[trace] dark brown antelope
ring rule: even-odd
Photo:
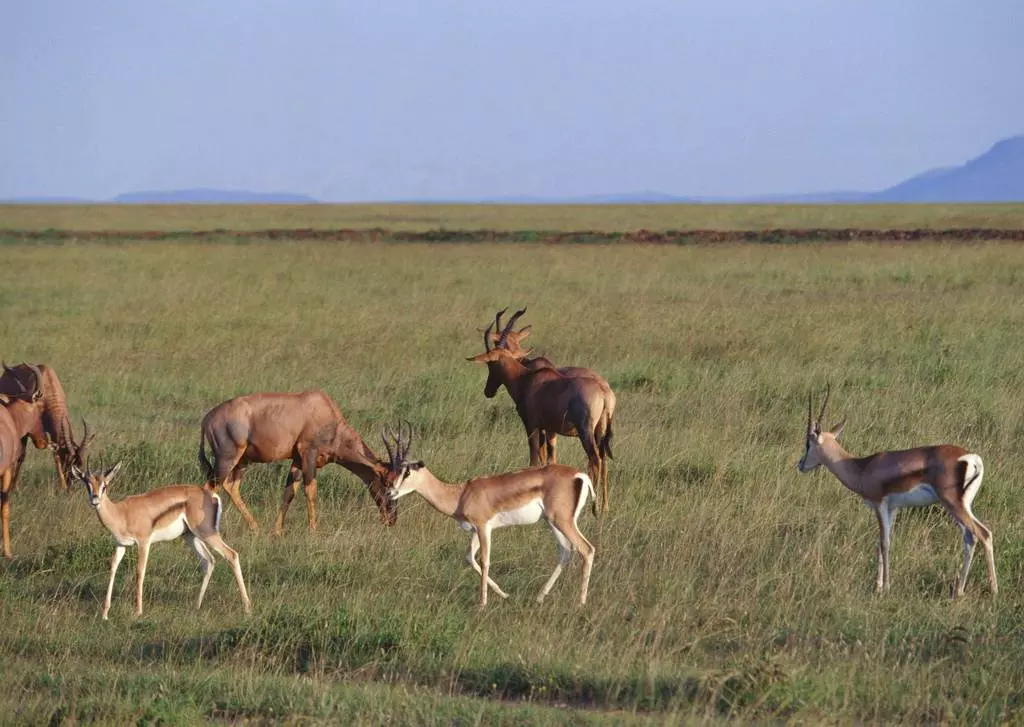
[[[10,540],[11,499],[18,477],[26,441],[30,436],[34,441],[45,440],[42,426],[40,378],[37,374],[34,378],[34,385],[32,389],[24,389],[17,395],[0,394],[0,528],[2,528],[2,544],[3,556],[9,560],[13,558]]]
[[[333,462],[351,471],[363,481],[380,510],[382,521],[387,525],[394,524],[397,514],[396,506],[387,496],[388,467],[347,423],[336,404],[322,391],[308,391],[300,393],[260,393],[237,397],[222,403],[210,410],[203,419],[198,459],[211,486],[222,485],[253,531],[258,530],[258,525],[241,498],[240,485],[244,470],[249,463],[265,463],[290,459],[292,463],[285,485],[283,500],[275,524],[275,534],[283,533],[285,516],[301,481],[304,487],[309,528],[316,530],[316,474],[318,469]],[[205,444],[210,443],[214,464],[210,463],[205,454]]]
[[[798,464],[800,472],[809,472],[822,464],[846,487],[858,495],[875,513],[879,527],[876,591],[881,593],[889,591],[889,557],[892,526],[900,509],[941,504],[961,530],[963,537],[963,564],[952,592],[954,598],[963,595],[976,542],[980,540],[985,550],[990,588],[994,595],[998,590],[991,531],[972,514],[971,505],[981,486],[984,470],[981,457],[955,445],[928,446],[898,451],[885,451],[857,459],[837,442],[845,425],[845,419],[830,430],[824,430],[824,416],[830,393],[828,388],[818,418],[812,419],[812,403],[809,395],[805,452]]]
[[[37,449],[47,448],[52,449],[61,489],[68,490],[68,473],[72,465],[81,464],[75,458],[74,438],[64,389],[54,370],[45,364],[32,365],[23,363],[9,368],[4,362],[3,367],[4,371],[0,378],[0,393],[15,397],[34,380],[41,381],[41,400],[43,415],[42,422],[44,437],[33,437],[33,443]]]
[[[541,466],[542,436],[561,435],[579,437],[588,459],[588,473],[593,483],[602,485],[601,510],[608,511],[607,459],[611,457],[612,417],[614,410],[614,397],[609,397],[605,387],[591,378],[566,376],[551,368],[528,369],[521,361],[522,357],[499,345],[492,347],[490,333],[484,333],[485,352],[466,359],[489,366],[484,393],[487,398],[493,398],[501,386],[505,386],[514,402],[529,439],[531,467]],[[597,513],[596,501],[593,510]]]
[[[532,325],[528,325],[516,331],[512,329],[517,320],[526,313],[526,308],[517,311],[503,328],[501,322],[501,317],[507,311],[507,307],[496,314],[493,330],[489,329],[484,331],[488,338],[492,345],[506,349],[515,357],[519,359],[528,370],[547,368],[553,369],[565,376],[587,378],[595,380],[604,388],[606,399],[609,405],[609,418],[613,418],[616,402],[616,397],[607,380],[594,370],[589,368],[572,366],[558,367],[546,357],[540,356],[529,357],[531,351],[522,348],[522,341],[530,335]],[[542,445],[540,464],[557,463],[557,434],[543,431],[540,433]]]
[[[200,609],[215,566],[214,551],[223,556],[231,565],[247,614],[251,607],[237,552],[225,543],[219,533],[222,505],[219,496],[204,488],[188,485],[170,485],[127,497],[115,502],[109,498],[109,486],[122,466],[120,462],[111,469],[100,473],[91,473],[74,466],[71,471],[84,485],[91,505],[116,542],[102,614],[105,621],[108,617],[116,574],[127,547],[137,545],[139,549],[137,565],[135,617],[141,616],[143,611],[143,588],[151,544],[183,538],[193,549],[201,561],[203,577],[195,608]]]
[[[535,523],[543,517],[550,526],[558,544],[559,562],[537,597],[538,604],[547,596],[574,552],[578,550],[584,559],[580,604],[586,604],[595,548],[578,530],[577,521],[589,494],[593,494],[593,483],[587,475],[575,468],[563,465],[551,465],[496,475],[476,477],[463,484],[451,484],[441,481],[429,471],[421,461],[409,461],[412,432],[410,424],[408,440],[403,443],[401,433],[392,434],[393,450],[386,431],[382,435],[389,454],[393,483],[389,491],[390,497],[395,500],[411,492],[417,492],[439,512],[455,519],[462,528],[473,533],[466,559],[481,576],[479,609],[486,607],[488,587],[504,599],[508,595],[489,577],[491,532],[494,528]],[[482,566],[477,563],[475,555],[480,551]]]

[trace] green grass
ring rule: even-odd
[[[178,543],[155,546],[147,576],[146,615],[131,619],[134,553],[122,567],[109,623],[98,619],[113,544],[79,491],[56,493],[50,457],[32,450],[13,504],[15,562],[0,566],[0,712],[9,721],[192,722],[222,720],[445,724],[741,720],[994,723],[1017,720],[1024,692],[1020,528],[1024,367],[1024,248],[1004,244],[676,247],[267,243],[232,245],[149,242],[142,244],[5,245],[8,275],[0,292],[0,336],[6,361],[46,361],[59,371],[74,411],[100,432],[94,464],[126,459],[114,496],[173,482],[197,482],[198,422],[211,405],[242,392],[323,387],[373,447],[381,426],[403,416],[417,425],[415,453],[449,480],[524,466],[528,449],[508,395],[483,399],[484,370],[463,360],[481,347],[478,331],[501,306],[528,304],[535,348],[559,362],[592,366],[607,377],[619,395],[609,515],[600,524],[585,513],[580,527],[598,547],[589,604],[578,608],[579,565],[568,570],[543,606],[532,600],[555,564],[555,544],[544,526],[497,532],[492,575],[513,596],[476,614],[477,576],[462,563],[467,535],[413,496],[402,500],[397,526],[384,529],[362,484],[333,466],[320,476],[320,533],[307,534],[300,501],[295,504],[284,539],[250,535],[230,504],[225,513],[225,539],[240,551],[255,610],[245,618],[227,565],[217,568],[202,613],[191,611],[200,578],[196,558]],[[960,560],[959,532],[939,510],[903,514],[894,532],[892,594],[873,597],[876,524],[869,512],[826,473],[798,475],[807,391],[832,383],[834,416],[849,415],[845,443],[856,453],[952,440],[984,456],[987,476],[974,510],[994,532],[1002,593],[991,599],[977,562],[965,598],[952,604],[946,596]],[[285,470],[275,465],[251,468],[242,491],[266,530],[276,512]],[[559,449],[564,462],[583,465],[579,444],[567,439]]]
[[[281,228],[382,228],[405,231],[446,230],[483,230],[612,231],[691,229],[840,228],[958,228],[981,227],[1019,229],[1024,227],[1024,204],[950,205],[703,205],[682,204],[650,205],[521,205],[328,204],[311,205],[0,205],[0,229],[43,230],[52,228],[85,231],[128,230],[259,230]]]

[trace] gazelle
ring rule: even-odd
[[[953,592],[954,598],[963,595],[976,542],[980,540],[984,548],[991,591],[995,595],[998,590],[991,531],[972,514],[971,505],[981,486],[984,472],[981,457],[955,445],[926,446],[907,450],[881,452],[857,459],[837,442],[845,424],[845,419],[830,430],[824,430],[823,420],[830,392],[828,388],[817,419],[812,419],[812,403],[809,395],[805,452],[798,464],[799,471],[807,473],[822,464],[849,489],[860,496],[866,505],[874,510],[879,524],[878,563],[876,591],[881,593],[889,590],[891,529],[899,509],[941,504],[961,529],[963,536],[963,564]]]
[[[591,378],[566,376],[551,368],[528,369],[521,361],[528,352],[513,352],[501,345],[491,346],[490,327],[484,335],[485,352],[466,359],[472,362],[487,364],[488,372],[484,393],[487,398],[493,398],[501,386],[505,386],[514,402],[529,439],[530,466],[540,466],[542,449],[548,437],[559,434],[578,437],[588,458],[588,475],[594,484],[602,483],[603,492],[601,503],[603,511],[608,511],[607,460],[611,458],[612,418],[615,406],[614,396],[606,385]],[[595,495],[594,514],[598,510]]]
[[[74,466],[71,473],[85,485],[90,504],[96,511],[101,522],[111,533],[117,544],[111,561],[109,582],[102,612],[105,621],[108,617],[116,574],[127,547],[137,545],[139,549],[137,568],[135,616],[141,616],[143,611],[143,588],[150,547],[153,543],[168,541],[181,537],[193,548],[201,561],[203,577],[195,609],[200,608],[215,565],[211,549],[224,557],[231,565],[247,614],[252,608],[243,577],[238,553],[225,543],[219,533],[222,506],[219,496],[199,486],[185,485],[171,485],[128,497],[116,502],[108,498],[109,485],[122,467],[119,461],[114,467],[102,473],[86,472]]]
[[[388,495],[395,500],[411,492],[417,492],[438,511],[455,519],[462,528],[473,533],[466,559],[481,576],[479,609],[486,607],[489,586],[503,599],[508,595],[489,577],[491,530],[502,526],[533,524],[543,517],[550,526],[558,544],[559,562],[537,597],[539,604],[548,594],[576,549],[584,559],[580,605],[586,604],[595,548],[578,529],[577,521],[589,493],[594,496],[592,480],[584,473],[566,465],[551,465],[496,475],[476,477],[463,484],[451,484],[441,481],[428,470],[422,461],[409,461],[412,433],[410,424],[408,440],[403,442],[400,430],[389,443],[387,431],[381,434],[390,457],[390,469],[395,475]],[[480,551],[482,566],[477,563],[475,555]]]
[[[616,397],[607,380],[591,368],[572,366],[558,367],[546,357],[542,356],[529,357],[532,350],[523,349],[522,343],[531,333],[532,325],[528,325],[516,331],[513,327],[518,319],[527,312],[525,307],[514,313],[505,326],[502,326],[501,319],[507,308],[496,313],[493,330],[489,328],[480,332],[485,333],[485,349],[488,345],[488,341],[496,347],[506,349],[528,369],[532,371],[544,368],[552,369],[565,376],[572,378],[586,378],[594,380],[603,388],[609,409],[609,419],[613,418],[616,401]],[[557,432],[540,431],[541,443],[540,464],[552,464],[557,462]],[[612,457],[609,440],[608,457]],[[607,497],[606,490],[602,496]]]

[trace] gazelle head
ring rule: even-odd
[[[72,471],[73,476],[82,482],[86,489],[91,507],[99,508],[103,497],[107,495],[109,485],[122,467],[123,462],[119,461],[116,465],[106,471],[96,472],[85,471],[74,465]]]
[[[846,422],[845,418],[830,430],[824,430],[823,420],[830,394],[830,384],[826,390],[826,393],[817,419],[812,418],[812,395],[808,394],[808,408],[805,453],[798,463],[798,469],[802,472],[806,473],[821,465],[823,461],[821,454],[822,447],[828,443],[837,441],[842,432]]]
[[[488,375],[484,391],[485,397],[493,399],[503,382],[499,363],[503,356],[517,361],[529,356],[530,350],[521,349],[520,342],[529,335],[530,325],[518,331],[512,331],[515,322],[527,312],[525,308],[514,313],[503,329],[500,325],[500,319],[507,309],[498,312],[494,322],[483,331],[485,351],[475,356],[467,358],[468,361],[488,364]]]
[[[393,476],[388,491],[388,496],[391,501],[395,501],[400,497],[416,490],[426,469],[422,461],[409,461],[409,453],[413,436],[413,431],[411,423],[405,422],[408,438],[404,442],[401,423],[397,432],[389,426],[382,431],[382,439],[389,456],[389,470]]]

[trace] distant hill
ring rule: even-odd
[[[121,194],[109,201],[114,203],[131,204],[309,204],[317,203],[317,200],[307,195],[290,193],[266,193],[238,190],[224,190],[204,188],[160,191],[144,191]]]
[[[866,201],[879,202],[997,202],[1024,201],[1024,135],[1000,141],[982,155],[960,166],[930,170],[880,192],[868,195]]]

